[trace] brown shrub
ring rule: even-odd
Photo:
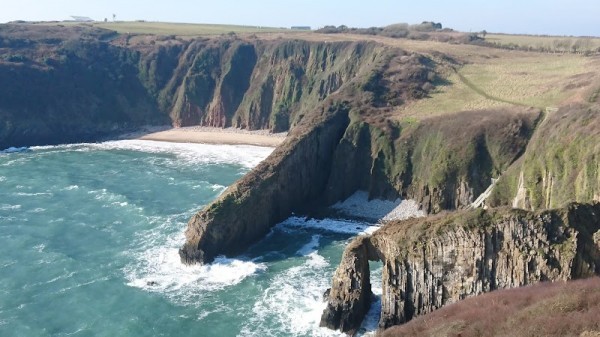
[[[405,325],[393,327],[385,331],[381,335],[387,337],[414,336],[459,336],[464,337],[487,336],[562,336],[597,336],[600,331],[600,278],[596,277],[588,279],[568,282],[546,283],[515,289],[497,291],[462,301],[413,320]]]

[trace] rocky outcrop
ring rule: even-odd
[[[333,276],[332,286],[327,299],[328,304],[321,318],[320,326],[336,330],[340,330],[352,334],[360,327],[362,319],[366,314],[370,307],[372,294],[371,289],[369,269],[369,260],[376,258],[368,255],[375,250],[369,248],[369,242],[367,237],[362,237],[353,241],[346,249],[342,258],[342,262]]]
[[[200,212],[191,219],[186,230],[186,242],[180,253],[183,263],[209,263],[216,255],[223,254],[231,255],[241,252],[266,234],[271,227],[294,212],[310,212],[321,209],[326,205],[328,183],[332,174],[340,146],[340,142],[347,130],[356,123],[360,113],[372,108],[376,101],[380,101],[373,92],[358,90],[364,83],[364,77],[358,76],[348,82],[314,109],[307,112],[289,134],[287,141],[283,144],[264,162],[257,167],[249,174],[224,192],[221,198]],[[418,56],[408,57],[401,51],[380,50],[380,53],[361,59],[363,72],[373,72],[393,61],[397,64],[412,64],[416,75],[428,67]],[[420,82],[394,82],[394,88],[383,81],[376,86],[378,92],[395,92],[386,96],[391,102],[397,98],[410,99],[419,90],[391,90],[401,85],[412,86]],[[348,176],[345,181],[340,181],[338,187],[355,179],[363,179],[357,176]],[[325,67],[326,60],[322,60],[321,67]],[[426,77],[420,75],[421,80],[426,82]]]
[[[464,112],[448,116],[415,120],[405,120],[395,123],[388,121],[382,124],[359,121],[348,128],[335,154],[334,164],[327,190],[327,202],[332,203],[345,198],[357,190],[369,191],[370,197],[393,199],[400,197],[416,200],[427,213],[437,213],[443,210],[459,209],[469,205],[489,186],[492,178],[497,178],[524,152],[539,116],[539,111],[527,109]]]
[[[343,294],[337,297],[330,296],[329,303],[324,315],[330,316],[330,307],[344,307],[345,300],[351,303],[362,295],[349,292],[347,283],[338,281],[358,273],[362,275],[367,272],[362,268],[369,263],[356,259],[368,257],[383,261],[381,312],[380,327],[384,328],[409,321],[413,318],[468,297],[498,289],[512,288],[544,281],[562,281],[600,274],[600,204],[572,204],[563,209],[540,212],[504,209],[466,211],[424,219],[415,219],[388,224],[368,239],[358,238],[350,246],[352,251],[346,254],[333,279],[331,294]],[[355,310],[345,315],[362,319],[363,307],[351,307]],[[342,326],[338,320],[327,324],[332,327]],[[370,287],[363,287],[364,296],[369,295]],[[368,251],[363,254],[355,254],[362,249]],[[358,266],[358,270],[347,267]]]
[[[334,104],[318,116],[320,120],[307,130],[300,128],[266,160],[254,170],[224,192],[220,198],[190,220],[186,233],[186,243],[179,253],[183,262],[189,264],[210,262],[219,254],[233,255],[241,253],[250,245],[265,236],[274,224],[283,220],[293,212],[297,212],[318,199],[321,194],[331,168],[331,157],[348,123],[348,106],[344,104]]]

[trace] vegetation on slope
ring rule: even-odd
[[[489,204],[495,206],[504,204],[529,209],[539,209],[560,207],[571,201],[585,202],[600,201],[600,106],[596,105],[583,104],[570,107],[564,107],[555,112],[550,112],[546,119],[539,127],[522,159],[512,167],[508,171],[501,179],[490,198]]]
[[[425,337],[460,336],[464,337],[491,336],[506,336],[535,337],[539,336],[556,337],[591,337],[600,336],[600,278],[595,277],[590,279],[565,282],[546,283],[515,289],[497,291],[464,300],[415,319],[404,325],[392,327],[379,334],[383,337],[421,336]]]

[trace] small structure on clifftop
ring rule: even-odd
[[[72,16],[70,17],[74,20],[71,21],[80,22],[93,22],[94,20],[88,17],[80,16]]]

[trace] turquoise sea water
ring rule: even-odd
[[[180,264],[177,250],[183,243],[186,223],[193,214],[268,155],[273,149],[249,146],[175,144],[145,141],[117,141],[98,144],[81,144],[35,148],[29,153],[0,154],[0,336],[334,336],[339,334],[317,327],[323,307],[322,294],[327,288],[344,247],[350,238],[360,232],[374,230],[369,225],[344,221],[291,218],[276,226],[269,236],[241,256],[229,259],[220,256],[212,265],[186,267]],[[375,309],[365,323],[365,331],[373,330],[377,317]]]

